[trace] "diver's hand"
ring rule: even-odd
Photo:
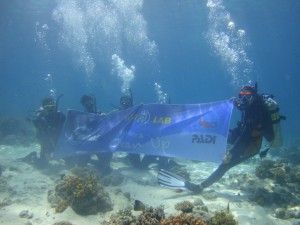
[[[260,158],[262,159],[266,157],[268,152],[270,148],[271,147],[269,147],[265,149],[259,153]]]
[[[197,194],[201,193],[203,190],[203,188],[199,185],[192,183],[188,181],[185,182],[185,187],[189,190]]]
[[[237,100],[237,97],[231,97],[230,96],[229,101],[231,101],[233,102]]]
[[[224,157],[222,163],[225,164],[229,163],[231,161],[232,155],[230,152],[227,152]]]

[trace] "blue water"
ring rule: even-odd
[[[299,116],[300,54],[300,2],[296,0],[281,1],[277,0],[254,1],[250,0],[232,0],[228,1],[214,0],[171,0],[167,1],[155,0],[71,0],[67,1],[39,0],[0,0],[0,30],[1,106],[0,117],[12,116],[25,117],[28,110],[39,108],[42,99],[46,96],[57,96],[64,93],[59,106],[64,113],[69,108],[82,110],[78,99],[85,93],[93,93],[97,98],[98,108],[106,112],[112,110],[111,104],[118,105],[119,98],[126,88],[132,88],[135,104],[167,101],[170,97],[172,103],[197,103],[223,100],[235,96],[240,87],[250,81],[258,81],[259,91],[273,93],[278,101],[282,112],[289,119],[283,123],[283,133],[287,142],[299,137],[300,120]]]

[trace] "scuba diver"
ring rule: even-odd
[[[100,153],[96,153],[97,159],[98,157],[98,162],[95,166],[104,174],[108,174],[111,170],[110,164],[113,156],[113,153],[111,152],[102,152]],[[97,110],[97,105],[96,98],[92,95],[83,95],[81,98],[80,102],[83,107],[84,107],[85,111],[85,112],[97,114],[101,115],[105,115],[104,114]],[[90,155],[85,155],[87,156],[80,156],[80,161],[85,164],[90,160]]]
[[[133,107],[133,97],[131,89],[128,89],[128,94],[126,94],[120,97],[120,108],[117,109],[121,110],[125,110],[131,107]],[[139,168],[141,167],[141,163],[140,154],[130,153],[128,153],[128,155],[126,157],[129,161],[134,167]],[[115,108],[117,108],[116,106]]]
[[[170,172],[162,170],[159,172],[158,181],[162,186],[187,189],[195,193],[201,193],[205,189],[220,179],[228,170],[254,156],[259,153],[262,145],[263,137],[269,142],[271,148],[274,140],[273,122],[268,107],[265,102],[263,96],[257,93],[257,82],[255,86],[247,85],[242,88],[238,94],[238,98],[234,99],[234,104],[237,109],[241,111],[241,121],[239,122],[237,127],[229,131],[228,140],[228,144],[233,145],[227,152],[218,168],[206,179],[199,185],[190,182]],[[265,149],[267,150],[261,151],[260,156],[264,157],[269,148]]]
[[[80,102],[83,107],[84,107],[85,111],[85,112],[92,113],[98,113],[97,110],[96,102],[96,98],[92,95],[83,95],[81,98]]]
[[[55,101],[52,97],[48,97],[42,100],[42,105],[39,110],[35,110],[34,118],[30,120],[32,121],[37,133],[36,134],[37,139],[41,147],[39,159],[36,152],[32,152],[21,160],[25,161],[30,162],[34,164],[39,167],[44,167],[48,165],[51,158],[51,156],[55,149],[56,144],[58,140],[65,121],[65,116],[62,112],[58,111],[58,105],[59,99],[64,95],[60,95]]]

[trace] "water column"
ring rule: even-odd
[[[208,0],[207,7],[209,11],[208,20],[209,24],[209,28],[207,32],[206,37],[214,52],[218,56],[219,56],[227,71],[231,78],[231,82],[234,87],[239,87],[253,79],[251,76],[253,63],[249,58],[246,51],[250,44],[250,43],[247,39],[245,30],[237,28],[235,23],[231,18],[230,13],[226,9],[224,5],[222,0]]]

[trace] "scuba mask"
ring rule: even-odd
[[[133,106],[132,99],[130,96],[125,95],[124,97],[123,95],[120,99],[120,103],[122,107],[122,108],[126,109]]]
[[[240,90],[236,104],[237,106],[240,110],[244,110],[249,107],[253,103],[256,98],[257,93],[256,92],[255,88],[254,88],[251,86],[245,86]]]
[[[42,105],[43,109],[44,109],[48,111],[56,111],[56,107],[57,107],[55,100],[52,98],[47,98],[43,100]]]

